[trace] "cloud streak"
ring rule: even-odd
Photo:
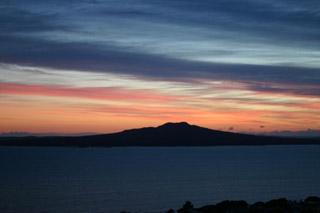
[[[102,87],[84,88],[80,88],[61,86],[34,85],[20,84],[8,83],[0,83],[0,94],[26,95],[54,96],[63,97],[68,97],[87,98],[91,99],[112,100],[160,100],[164,101],[169,100],[175,100],[179,98],[161,96],[155,93],[149,92],[151,91],[137,90],[135,91],[131,89],[129,90],[124,88],[114,87]]]
[[[59,3],[49,2],[50,10],[42,4],[31,0],[29,5],[24,5],[14,1],[2,4],[3,12],[0,19],[5,27],[1,34],[0,39],[1,48],[0,57],[2,63],[26,64],[36,66],[43,66],[62,69],[72,69],[99,72],[123,73],[151,78],[170,78],[179,79],[200,77],[205,78],[241,81],[245,80],[305,84],[316,84],[320,81],[319,58],[319,45],[320,31],[317,26],[320,21],[319,11],[315,10],[316,1],[311,1],[307,4],[291,1],[253,1],[233,2],[216,0],[196,2],[182,1],[140,1],[125,4],[112,1],[105,3],[99,1],[92,4],[86,1],[81,1],[67,12],[66,8]]]
[[[29,64],[60,69],[80,70],[92,72],[104,72],[129,74],[149,78],[182,80],[186,78],[204,78],[220,80],[248,81],[249,80],[253,81],[306,84],[314,84],[318,85],[320,81],[320,70],[316,68],[308,68],[284,66],[259,65],[239,64],[214,63],[191,61],[172,58],[162,55],[157,55],[141,53],[135,53],[122,51],[113,46],[102,50],[97,47],[89,44],[77,43],[60,43],[31,39],[16,38],[2,38],[0,42],[3,48],[0,51],[0,62],[24,65]]]

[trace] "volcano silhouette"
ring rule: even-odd
[[[195,125],[191,125],[185,122],[181,122],[179,123],[166,123],[157,127],[148,127],[137,129],[126,130],[118,133],[104,134],[87,136],[73,137],[24,137],[20,138],[10,137],[0,139],[0,145],[31,146],[70,146],[91,147],[95,146],[104,147],[139,146],[216,146],[239,145],[279,145],[302,144],[320,144],[320,140],[314,139],[289,138],[251,135],[219,131],[201,127]]]

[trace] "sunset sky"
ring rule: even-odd
[[[320,0],[213,0],[194,1],[182,0],[92,0],[88,1],[36,0],[1,0],[0,8],[0,132],[59,132],[63,133],[92,132],[106,133],[147,126],[157,126],[167,122],[185,121],[200,126],[227,131],[242,132],[263,132],[288,130],[295,131],[320,128]]]

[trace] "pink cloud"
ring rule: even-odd
[[[128,89],[120,87],[74,87],[51,85],[34,85],[28,84],[6,83],[0,83],[0,94],[26,95],[54,96],[65,97],[90,98],[88,99],[104,99],[111,100],[128,99],[151,100],[156,100],[165,101],[177,99],[179,97],[172,97],[161,95],[153,91],[149,90],[138,90]]]

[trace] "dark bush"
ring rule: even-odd
[[[289,206],[290,202],[285,198],[279,198],[281,199],[277,199],[269,201],[265,203],[265,208],[282,208],[287,209]]]
[[[320,198],[315,196],[311,196],[307,198],[306,197],[305,202],[311,203],[310,202],[316,203],[314,202],[320,202]]]
[[[186,213],[190,212],[193,208],[193,205],[190,201],[186,201],[186,202],[181,209],[178,210],[178,213]]]
[[[217,204],[216,207],[217,212],[224,212],[232,210],[240,210],[247,209],[248,207],[248,205],[246,201],[232,201],[226,200],[228,201],[222,201],[222,202]]]
[[[204,206],[198,209],[197,210],[203,213],[212,213],[217,211],[216,205],[208,205]]]

